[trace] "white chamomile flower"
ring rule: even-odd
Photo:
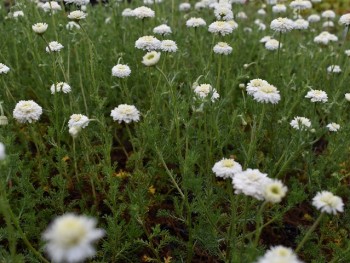
[[[276,4],[278,5],[274,5],[272,8],[272,12],[275,13],[285,13],[287,9],[287,7],[283,4]]]
[[[13,116],[18,122],[22,123],[26,123],[26,122],[30,123],[35,122],[39,120],[42,113],[42,107],[32,100],[24,101],[26,100],[20,100],[16,105],[14,110],[13,111]]]
[[[233,32],[233,28],[230,24],[229,22],[223,21],[217,21],[210,24],[209,27],[208,31],[211,33],[217,34],[221,34],[223,36],[227,35]]]
[[[270,39],[266,41],[265,44],[265,48],[268,50],[272,51],[277,50],[282,47],[282,44],[278,41],[274,39]]]
[[[227,178],[232,178],[236,172],[237,173],[238,173],[242,171],[242,167],[238,162],[234,161],[235,160],[231,158],[229,159],[223,158],[223,159],[215,163],[212,169],[212,170],[218,178],[219,177],[226,179]]]
[[[305,130],[311,127],[311,123],[310,119],[303,117],[296,116],[290,123],[290,124],[294,129],[301,130]]]
[[[161,45],[160,47],[161,51],[166,52],[176,52],[178,48],[176,42],[172,40],[163,40],[162,42],[161,40]]]
[[[64,82],[59,82],[57,83],[52,85],[50,89],[51,90],[51,94],[55,94],[56,92],[60,92],[67,93],[71,92],[71,88],[70,85]]]
[[[322,102],[324,103],[328,101],[328,97],[326,92],[321,90],[310,90],[305,97],[306,98],[310,98],[311,100],[311,102]]]
[[[132,11],[132,14],[135,18],[140,19],[151,18],[155,17],[155,12],[150,8],[143,6],[136,8]]]
[[[6,157],[5,146],[1,141],[0,143],[0,161],[4,160]]]
[[[277,203],[281,202],[282,198],[286,195],[288,188],[279,180],[275,179],[271,179],[271,181],[267,182],[264,186],[264,197],[265,201],[272,203]]]
[[[32,30],[36,33],[40,35],[44,33],[47,29],[48,28],[48,24],[44,23],[37,23],[33,25],[32,26]]]
[[[80,216],[68,213],[58,217],[55,219],[43,234],[43,240],[46,241],[45,249],[53,262],[63,262],[72,263],[81,262],[88,258],[93,257],[96,253],[92,243],[103,237],[105,234],[104,230],[95,228],[97,223],[95,219],[84,216]]]
[[[139,49],[150,51],[156,50],[160,49],[161,43],[162,42],[155,37],[153,36],[142,36],[144,37],[140,37],[135,43],[135,47]]]
[[[329,131],[333,132],[337,132],[340,128],[340,125],[336,123],[332,122],[333,123],[329,123],[326,127],[327,127]]]
[[[264,256],[260,257],[256,263],[303,263],[303,262],[299,260],[297,256],[292,249],[279,245],[280,246],[275,246],[270,248],[265,254]]]
[[[41,8],[46,12],[52,12],[54,13],[58,11],[61,11],[62,9],[61,5],[56,1],[49,1],[40,6],[42,7]]]
[[[345,97],[346,100],[350,102],[350,93],[345,93],[344,97]]]
[[[134,16],[134,13],[132,9],[130,8],[125,8],[122,12],[122,16],[125,17],[130,17]]]
[[[0,63],[0,74],[5,74],[9,72],[10,68],[4,64]]]
[[[227,55],[231,54],[232,52],[232,47],[230,46],[225,42],[220,42],[216,44],[213,49],[214,53],[218,54]]]
[[[344,203],[343,202],[341,198],[328,191],[322,191],[317,193],[315,197],[313,198],[312,205],[322,212],[324,212],[330,214],[337,214],[337,212],[343,212]]]
[[[147,53],[143,56],[143,58],[142,63],[146,66],[153,66],[157,64],[159,62],[161,54],[160,52],[152,51]]]
[[[211,101],[214,101],[220,97],[216,90],[209,84],[202,84],[195,87],[194,86],[194,91],[198,98],[203,99],[207,98],[209,94],[210,96],[211,94]]]
[[[262,85],[255,93],[254,91],[253,98],[254,100],[261,103],[268,103],[277,104],[280,100],[281,98],[278,89],[274,86],[268,83],[264,85]]]
[[[113,119],[114,121],[118,121],[119,123],[123,122],[127,123],[134,122],[138,122],[140,118],[140,113],[134,105],[120,104],[122,105],[120,105],[112,110],[110,115]]]
[[[124,78],[130,76],[131,72],[131,70],[129,66],[122,64],[116,64],[112,69],[112,76],[114,76],[120,78]]]
[[[67,17],[72,20],[77,21],[85,19],[87,16],[88,15],[84,12],[80,10],[77,10],[70,12]]]
[[[46,47],[46,52],[50,53],[51,52],[59,52],[62,48],[63,50],[64,46],[58,42],[57,41],[53,41],[48,44],[50,45]]]
[[[69,30],[73,30],[74,28],[79,29],[81,28],[79,24],[74,21],[69,21],[66,25],[66,29]]]
[[[153,29],[153,33],[156,34],[163,35],[163,36],[171,34],[172,32],[171,28],[167,25],[165,24],[161,24],[163,25],[158,26]]]
[[[87,116],[80,114],[72,114],[68,122],[68,127],[71,128],[75,126],[77,126],[81,128],[84,128],[88,126],[90,120]]]
[[[334,19],[336,15],[334,11],[332,10],[326,10],[321,13],[321,17],[327,19]]]
[[[270,28],[274,31],[284,33],[288,32],[294,29],[294,22],[291,20],[287,18],[280,18],[282,17],[275,19],[271,21]]]
[[[348,27],[350,26],[350,13],[346,14],[345,14],[341,16],[339,20],[339,24],[344,25]]]
[[[339,65],[332,65],[328,67],[327,68],[327,72],[330,73],[341,73],[341,69]]]
[[[179,11],[184,11],[185,12],[190,10],[191,8],[191,4],[189,3],[181,3],[179,6]]]
[[[197,18],[193,17],[189,19],[186,22],[186,26],[188,27],[192,27],[196,28],[202,26],[206,26],[206,23],[204,19],[200,18]]]

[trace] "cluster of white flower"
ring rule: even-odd
[[[283,4],[276,4],[278,5],[274,5],[272,8],[272,12],[275,13],[285,13],[287,11],[287,7]]]
[[[333,34],[332,34],[327,31],[323,31],[323,32],[319,34],[319,35],[314,38],[314,42],[320,44],[326,45],[330,42],[334,42],[338,41],[338,37]]]
[[[270,84],[266,81],[261,79],[253,79],[247,84],[246,88],[248,95],[253,96],[253,99],[257,101],[256,102],[277,104],[280,100],[281,98],[278,89],[274,86]]]
[[[171,34],[172,32],[171,28],[168,25],[164,24],[163,24],[158,26],[153,29],[153,33],[156,34],[163,35],[163,36]]]
[[[194,91],[197,97],[202,100],[206,98],[210,95],[211,102],[217,100],[220,96],[216,90],[209,84],[202,84],[194,87]]]
[[[67,93],[71,92],[71,89],[70,85],[64,82],[58,82],[60,83],[53,84],[50,89],[51,90],[51,94],[55,94],[56,92],[60,92]]]
[[[150,51],[156,50],[160,49],[161,43],[162,42],[155,37],[153,36],[142,36],[144,37],[140,37],[135,43],[135,47],[139,49]]]
[[[270,27],[271,29],[277,32],[284,33],[288,32],[294,29],[294,22],[291,20],[287,18],[280,18],[282,17],[275,19],[271,21]]]
[[[331,65],[327,67],[327,72],[330,73],[341,73],[342,70],[341,69],[339,65]]]
[[[206,23],[204,19],[200,18],[197,18],[193,17],[189,19],[186,22],[186,26],[188,27],[192,27],[196,28],[202,26],[206,26]]]
[[[310,98],[311,100],[311,102],[322,102],[324,103],[328,101],[328,97],[326,92],[321,90],[313,90],[313,89],[309,91],[305,97],[306,98]]]
[[[311,9],[312,7],[312,3],[310,1],[306,0],[295,0],[291,2],[289,6],[294,9],[302,10]]]
[[[53,41],[48,44],[50,45],[46,47],[46,52],[50,53],[51,52],[59,52],[62,48],[63,50],[64,46],[58,42],[57,41]]]
[[[13,111],[13,116],[18,122],[22,123],[26,123],[26,122],[30,123],[35,122],[39,120],[42,113],[42,107],[32,100],[24,101],[26,100],[20,100],[16,105],[14,110]]]
[[[160,59],[161,54],[160,52],[153,51],[146,53],[143,57],[142,64],[144,64],[146,66],[153,66],[157,64]]]
[[[133,11],[132,9],[131,16],[132,16],[138,19],[152,18],[155,17],[155,13],[151,8],[143,6],[136,8]]]
[[[10,68],[4,64],[0,63],[0,74],[5,74],[9,72]]]
[[[282,47],[282,44],[278,41],[274,39],[270,39],[266,41],[265,44],[265,48],[268,50],[272,51],[277,50]]]
[[[233,30],[237,28],[238,26],[235,22],[225,21],[217,21],[210,24],[209,27],[208,31],[211,33],[217,34],[221,34],[223,36],[227,35],[233,32]]]
[[[227,178],[233,178],[233,177],[236,173],[240,173],[242,170],[242,166],[232,158],[228,158],[230,159],[223,158],[223,159],[215,163],[212,169],[212,170],[218,178],[219,177],[226,179]]]
[[[161,51],[166,52],[176,52],[178,48],[176,42],[172,40],[163,40],[162,42],[161,40],[161,45],[160,47]]]
[[[110,115],[113,119],[114,121],[118,121],[119,123],[123,122],[127,123],[134,122],[138,122],[140,118],[140,113],[135,106],[132,105],[122,104],[112,110]]]
[[[131,72],[131,70],[129,66],[122,64],[116,64],[112,69],[112,76],[114,76],[120,78],[124,78],[130,76]]]
[[[343,202],[341,198],[328,191],[320,191],[322,192],[318,192],[314,198],[312,203],[316,208],[322,212],[324,212],[330,214],[335,214],[338,212],[343,212],[344,203]]]
[[[214,53],[218,54],[227,55],[231,54],[232,52],[232,47],[230,46],[225,42],[220,42],[216,44],[213,49]]]
[[[311,127],[311,123],[310,119],[303,117],[296,116],[290,123],[290,124],[294,129],[301,130],[305,130],[310,128]]]

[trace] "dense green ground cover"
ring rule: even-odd
[[[98,220],[98,227],[106,231],[105,237],[96,244],[97,255],[89,262],[255,262],[270,246],[281,245],[295,249],[321,213],[312,204],[312,198],[322,190],[330,191],[343,199],[344,213],[324,215],[316,228],[298,251],[298,257],[305,262],[350,262],[349,174],[350,104],[343,96],[349,91],[349,58],[344,51],[350,49],[350,43],[343,26],[338,24],[340,13],[334,20],[335,27],[321,28],[326,19],[311,24],[307,30],[295,30],[281,35],[270,29],[270,22],[279,16],[293,18],[293,11],[289,6],[285,14],[279,15],[272,13],[270,4],[265,7],[266,15],[258,15],[261,3],[252,2],[246,5],[233,4],[233,14],[244,11],[249,19],[235,19],[239,27],[226,37],[208,32],[208,26],[216,20],[212,9],[195,10],[193,0],[190,11],[179,11],[179,0],[167,0],[150,6],[155,12],[155,17],[142,20],[121,15],[124,8],[135,8],[142,5],[141,0],[130,3],[112,1],[107,5],[87,6],[87,18],[79,22],[82,29],[66,29],[68,10],[55,13],[45,12],[32,2],[23,0],[11,7],[11,12],[22,10],[24,17],[11,18],[4,7],[0,11],[0,62],[11,68],[7,74],[0,74],[0,98],[9,125],[0,126],[0,140],[6,147],[7,158],[0,162],[1,189],[0,204],[0,262],[41,262],[46,256],[42,234],[56,217],[69,212],[91,216]],[[211,168],[222,158],[233,158],[245,168],[258,169],[272,178],[281,180],[289,189],[282,202],[273,204],[235,193],[230,179],[217,178]],[[171,27],[172,34],[156,38],[174,40],[179,48],[175,53],[162,52],[158,65],[148,67],[140,63],[146,52],[135,48],[135,41],[145,35],[154,35],[153,28],[165,23]],[[256,77],[265,80],[278,89],[282,100],[275,104],[258,102],[248,95],[245,86]],[[33,100],[44,109],[39,121],[20,124],[13,116],[13,111],[19,100]],[[111,110],[123,103],[134,105],[140,112],[140,121],[128,123],[112,121]],[[68,122],[72,114],[85,114],[91,121],[74,139],[69,133]],[[192,88],[205,83],[211,84],[221,96],[217,100],[199,99]],[[329,101],[313,103],[305,97],[310,89],[326,91]],[[297,131],[289,124],[297,115],[311,119],[311,128]],[[323,46],[314,42],[314,38],[325,30],[337,36],[339,40]],[[131,68],[130,76],[122,79],[112,76],[111,70],[118,62]],[[267,34],[281,41],[280,49],[271,52],[259,40]],[[226,41],[234,50],[227,56],[214,53],[213,47],[220,41]],[[73,90],[69,93],[50,93],[51,85],[61,81],[68,83]],[[196,29],[186,27],[186,21],[192,17],[202,17],[208,25]],[[42,37],[33,32],[32,24],[46,22],[49,27]],[[319,3],[311,10],[300,11],[303,17],[326,10],[327,4]],[[49,41],[57,41],[65,47],[59,52],[45,52]],[[341,74],[327,73],[327,67],[331,65],[340,65]],[[333,122],[341,125],[337,132],[330,132],[326,126]],[[348,9],[339,2],[334,7],[343,12]],[[260,30],[254,19],[266,25],[266,30]],[[69,10],[78,9],[72,5]]]

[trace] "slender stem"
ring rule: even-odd
[[[263,227],[263,212],[265,207],[267,203],[265,200],[261,206],[258,212],[257,216],[256,229],[256,233],[255,237],[254,246],[257,247],[258,245],[259,240]]]
[[[222,56],[224,56],[220,54],[219,56],[218,71],[217,79],[216,83],[216,87],[215,87],[218,92],[220,93],[220,82],[222,62]]]
[[[297,254],[298,252],[303,246],[310,236],[311,234],[316,228],[320,222],[324,215],[324,213],[322,212],[314,223],[307,232],[302,240],[298,245],[295,251]]]

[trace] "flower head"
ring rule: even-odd
[[[238,173],[242,171],[242,167],[239,163],[234,161],[235,160],[231,158],[229,159],[223,158],[222,160],[215,163],[212,169],[212,170],[215,174],[217,177],[221,177],[225,179],[228,178],[232,178],[236,172],[237,173]]]
[[[347,26],[350,26],[350,13],[346,14],[345,14],[341,16],[339,20],[339,24]]]
[[[132,11],[134,17],[138,18],[136,19],[153,18],[155,16],[155,12],[150,8],[143,6],[136,8]]]
[[[53,41],[48,44],[50,45],[46,47],[46,52],[50,53],[51,52],[59,52],[62,48],[63,50],[64,46],[58,42],[57,41]]]
[[[287,9],[285,5],[283,4],[276,4],[278,5],[274,5],[272,8],[272,12],[275,13],[285,13]]]
[[[18,19],[19,17],[23,17],[24,16],[24,12],[20,10],[18,11],[14,11],[12,15],[13,18]]]
[[[268,83],[266,84],[261,86],[253,95],[253,99],[258,102],[264,103],[268,103],[277,104],[280,100],[281,98],[279,92],[276,87]]]
[[[84,12],[80,10],[77,10],[70,12],[67,17],[72,20],[77,21],[84,19],[87,17],[87,14]]]
[[[186,26],[189,27],[196,27],[205,26],[206,24],[205,20],[201,18],[197,18],[193,17],[189,19],[186,22]]]
[[[277,203],[281,202],[282,198],[285,196],[288,189],[280,180],[272,179],[271,181],[264,185],[264,199],[268,202],[273,203]]]
[[[325,127],[327,127],[329,131],[333,132],[337,132],[340,128],[340,125],[336,123],[332,122],[334,123],[330,123]]]
[[[251,196],[259,200],[263,200],[264,198],[263,186],[272,180],[266,176],[268,175],[264,173],[262,173],[257,169],[251,169],[249,168],[245,171],[239,172],[234,174],[232,178],[232,183],[235,190],[235,194],[239,194],[242,193],[248,196]]]
[[[303,262],[299,260],[295,254],[292,249],[285,247],[280,245],[280,246],[271,247],[265,254],[264,256],[260,257],[256,263],[303,263]]]
[[[162,42],[161,40],[161,45],[160,47],[161,51],[166,52],[176,52],[178,48],[176,42],[172,40],[163,40]]]
[[[84,128],[88,126],[90,120],[87,116],[80,114],[72,114],[68,122],[68,127],[71,128],[75,126],[82,128]]]
[[[180,3],[179,7],[179,11],[189,11],[191,8],[191,4],[189,3]]]
[[[330,41],[334,42],[338,41],[338,37],[333,34],[332,34],[327,31],[323,31],[323,32],[319,34],[319,35],[314,38],[314,41],[315,43],[327,45]]]
[[[140,118],[140,114],[136,107],[133,105],[122,104],[112,110],[110,116],[114,119],[112,120],[117,121],[120,123],[124,121],[126,123],[134,122],[138,122]]]
[[[280,42],[274,39],[269,39],[269,40],[265,42],[265,48],[268,50],[272,51],[276,50],[280,47],[282,47],[282,43],[281,45]]]
[[[328,97],[326,92],[321,90],[310,90],[305,97],[306,98],[310,98],[311,100],[311,102],[323,102],[323,103],[328,101]]]
[[[0,74],[5,74],[11,69],[9,67],[4,64],[0,63]]]
[[[49,12],[52,11],[54,13],[58,11],[62,10],[62,8],[60,4],[56,1],[51,1],[44,3],[41,7],[45,12]]]
[[[79,24],[74,21],[69,21],[66,25],[66,29],[69,30],[73,30],[74,28],[79,29],[81,28]]]
[[[323,18],[330,19],[334,19],[336,15],[334,11],[332,10],[326,10],[322,12],[321,15]]]
[[[223,36],[227,35],[233,32],[233,28],[230,24],[229,22],[223,21],[218,21],[214,22],[209,25],[209,29],[208,29],[210,33],[220,34]]]
[[[112,69],[112,76],[114,76],[120,78],[124,78],[130,76],[131,72],[131,70],[129,66],[122,64],[116,64]]]
[[[47,29],[48,28],[48,24],[44,23],[37,23],[33,25],[32,24],[32,28],[34,32],[40,35],[44,33]]]
[[[134,16],[134,13],[132,9],[130,8],[125,8],[122,12],[122,16],[125,17],[130,17]]]
[[[316,208],[322,212],[325,212],[329,214],[335,214],[338,212],[343,212],[344,203],[343,202],[341,198],[328,191],[322,191],[317,193],[315,197],[313,199],[312,203]]]
[[[309,22],[307,20],[301,19],[296,19],[298,20],[294,21],[294,29],[299,30],[304,30],[308,29],[309,25]]]
[[[275,19],[271,21],[270,27],[271,29],[277,32],[285,33],[290,31],[294,29],[294,22],[291,20],[287,18],[280,18],[282,17]]]
[[[172,32],[171,28],[167,25],[165,24],[161,24],[163,25],[158,26],[153,29],[153,33],[155,34],[159,34],[164,36],[167,35],[171,34]]]
[[[328,67],[327,68],[327,72],[330,73],[341,73],[341,69],[339,65],[332,65]]]
[[[218,54],[227,55],[231,54],[232,52],[232,47],[230,46],[225,42],[220,42],[216,44],[213,49],[214,53]]]
[[[294,129],[301,130],[305,130],[311,127],[311,122],[308,118],[296,116],[290,123],[290,124]]]
[[[313,15],[310,15],[307,19],[309,23],[315,23],[320,21],[320,16],[316,14],[311,14]]]
[[[161,54],[160,52],[152,51],[147,53],[143,57],[142,63],[146,66],[153,66],[157,64],[160,59]]]
[[[91,243],[103,237],[105,233],[103,229],[96,229],[96,225],[97,223],[95,219],[84,216],[79,216],[68,213],[56,218],[43,234],[43,238],[47,243],[45,249],[53,262],[69,262],[67,263],[81,262],[87,258],[93,257],[95,254],[95,250]]]
[[[161,41],[156,38],[152,36],[142,36],[144,37],[140,37],[135,43],[135,47],[139,49],[150,51],[160,49],[161,43]]]
[[[58,82],[60,83],[53,84],[50,89],[51,90],[51,94],[53,94],[57,92],[60,92],[67,93],[71,92],[71,88],[70,85],[64,82]]]
[[[26,100],[20,100],[16,105],[14,110],[13,111],[13,116],[18,122],[23,123],[29,122],[30,123],[35,122],[39,120],[42,113],[42,107],[32,100],[24,101]]]
[[[311,9],[312,7],[312,3],[310,1],[306,0],[295,0],[290,3],[290,7],[294,9],[304,10],[307,9]]]
[[[220,97],[220,96],[214,88],[209,84],[202,84],[194,87],[194,91],[197,96],[201,99],[205,99],[208,95],[211,95],[211,101],[214,101]]]

